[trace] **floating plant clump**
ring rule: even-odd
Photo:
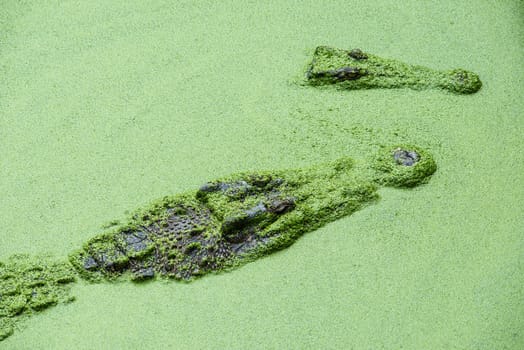
[[[286,170],[241,173],[206,183],[197,190],[161,199],[134,213],[126,223],[95,236],[70,255],[69,261],[55,262],[46,259],[17,256],[0,265],[0,340],[12,334],[15,323],[24,317],[59,303],[72,300],[68,293],[70,284],[78,277],[89,281],[122,280],[140,281],[161,278],[189,281],[206,274],[231,269],[291,245],[303,234],[316,229],[329,222],[351,214],[378,198],[377,190],[380,185],[411,187],[427,181],[437,167],[428,153],[414,146],[399,146],[385,150],[369,163],[357,162],[347,157],[310,167]]]
[[[397,60],[384,58],[363,52],[359,49],[347,50],[323,46],[318,46],[314,52],[312,60],[306,72],[306,78],[308,83],[315,86],[334,84],[341,88],[350,90],[380,88],[402,88],[407,87],[417,90],[437,88],[460,94],[469,94],[477,92],[483,86],[478,75],[472,72],[462,69],[455,69],[447,71],[440,71],[425,67],[408,64]]]

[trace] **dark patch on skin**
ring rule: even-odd
[[[136,281],[141,281],[148,280],[154,278],[155,274],[154,268],[152,267],[148,267],[135,271],[133,274],[133,280]]]
[[[367,59],[368,57],[361,49],[355,48],[356,49],[352,49],[349,53],[348,56],[354,59],[359,60]]]
[[[416,164],[419,160],[419,156],[417,152],[408,150],[398,149],[394,151],[393,156],[394,159],[397,164],[405,166],[412,166]]]
[[[338,82],[350,80],[356,80],[360,78],[366,74],[364,70],[356,67],[344,67],[334,70],[327,70],[311,73],[310,72],[309,79],[318,78],[330,78]]]
[[[295,205],[295,198],[291,197],[286,198],[282,199],[277,199],[271,202],[269,209],[269,211],[273,213],[282,214],[294,209]]]
[[[91,256],[88,256],[85,260],[83,266],[86,270],[90,271],[95,269],[99,266],[95,259]]]
[[[148,238],[146,233],[142,231],[126,231],[121,233],[125,245],[124,247],[124,251],[129,252],[141,252],[147,249],[152,242]]]

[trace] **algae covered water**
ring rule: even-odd
[[[408,189],[381,187],[379,201],[305,235],[288,248],[228,273],[208,276],[191,283],[74,283],[71,292],[77,300],[42,311],[16,326],[13,334],[0,343],[6,349],[51,348],[264,348],[434,348],[519,349],[523,342],[523,238],[521,209],[523,200],[522,110],[523,54],[522,3],[477,1],[470,4],[373,1],[364,3],[342,2],[198,2],[43,1],[10,3],[0,9],[0,80],[0,220],[2,224],[0,262],[15,254],[51,254],[50,261],[61,261],[103,230],[100,223],[129,218],[129,213],[156,198],[196,189],[207,181],[243,171],[302,168],[347,157],[362,165],[384,145],[414,144],[430,152],[439,168],[427,184]],[[295,82],[319,46],[353,49],[441,71],[459,68],[479,74],[483,87],[474,94],[460,95],[438,90],[386,89],[354,90],[311,87]]]

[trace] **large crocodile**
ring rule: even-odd
[[[377,192],[378,186],[411,187],[426,182],[436,169],[436,164],[428,153],[417,147],[404,145],[384,149],[370,161],[362,162],[343,157],[337,160],[305,168],[284,170],[240,173],[206,183],[197,190],[163,198],[134,213],[127,222],[106,231],[87,241],[81,249],[70,254],[69,260],[61,261],[46,258],[17,255],[0,264],[0,340],[10,336],[17,321],[58,303],[74,300],[69,294],[69,287],[79,278],[94,282],[120,280],[140,281],[161,278],[189,281],[205,274],[234,268],[292,244],[303,234],[316,229],[329,222],[351,214],[378,198]]]

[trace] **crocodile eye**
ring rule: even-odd
[[[400,165],[407,166],[412,166],[416,164],[419,160],[419,156],[417,152],[398,148],[393,153],[393,157],[396,163]]]

